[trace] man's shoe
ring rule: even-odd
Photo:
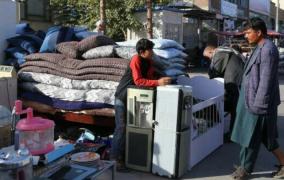
[[[277,165],[275,166],[279,169],[273,174],[273,178],[280,179],[284,179],[284,165]]]
[[[236,169],[231,175],[232,179],[239,180],[244,180],[248,179],[248,178],[250,175],[251,174],[247,172],[244,168],[239,166],[240,167],[236,167]]]
[[[130,168],[129,170],[125,165],[125,162],[120,160],[117,160],[116,163],[116,169],[118,172],[122,172],[127,173],[125,172],[130,172]]]

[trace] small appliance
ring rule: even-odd
[[[19,99],[15,103],[16,114],[18,115],[23,114],[27,114],[27,117],[19,121],[16,126],[16,131],[18,131],[19,135],[19,144],[24,144],[28,149],[31,153],[33,155],[38,155],[47,153],[53,150],[54,150],[54,123],[52,120],[44,119],[40,117],[34,117],[33,114],[33,110],[32,108],[28,108],[25,110],[22,109],[22,103]]]

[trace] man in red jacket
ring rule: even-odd
[[[125,137],[126,111],[127,93],[127,89],[130,85],[134,85],[142,87],[153,87],[166,85],[171,83],[171,78],[167,77],[163,77],[159,79],[155,76],[152,57],[153,55],[153,51],[154,43],[147,39],[140,39],[136,45],[136,50],[138,54],[133,56],[128,67],[119,84],[116,91],[115,96],[115,122],[116,126],[115,128],[110,158],[117,161],[117,170],[124,170],[125,144]]]

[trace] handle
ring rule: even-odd
[[[15,103],[15,114],[18,115],[25,114],[26,112],[27,116],[27,120],[29,120],[33,119],[33,109],[29,107],[25,110],[22,109],[22,101],[20,100],[16,100]]]

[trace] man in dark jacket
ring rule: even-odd
[[[273,42],[266,38],[267,34],[267,30],[265,22],[261,19],[256,17],[247,21],[245,25],[245,36],[250,44],[256,45],[254,49],[246,63],[242,80],[240,95],[237,106],[237,113],[232,135],[231,140],[237,143],[241,146],[240,155],[240,165],[232,175],[232,179],[247,179],[250,174],[253,170],[261,144],[264,144],[268,151],[272,152],[279,162],[279,170],[274,174],[274,178],[284,178],[284,154],[280,149],[277,140],[278,135],[277,128],[277,108],[280,103],[279,85],[278,78],[278,71],[279,53],[277,48],[273,43]]]
[[[229,139],[234,124],[236,113],[236,108],[239,95],[239,88],[241,84],[242,77],[244,64],[244,57],[238,52],[232,48],[226,47],[217,47],[209,45],[204,49],[203,55],[208,58],[211,62],[208,73],[210,79],[218,77],[224,78],[224,86],[225,90],[224,101],[224,110],[229,113],[230,113],[231,117],[230,126],[230,130],[227,136],[224,136]]]

